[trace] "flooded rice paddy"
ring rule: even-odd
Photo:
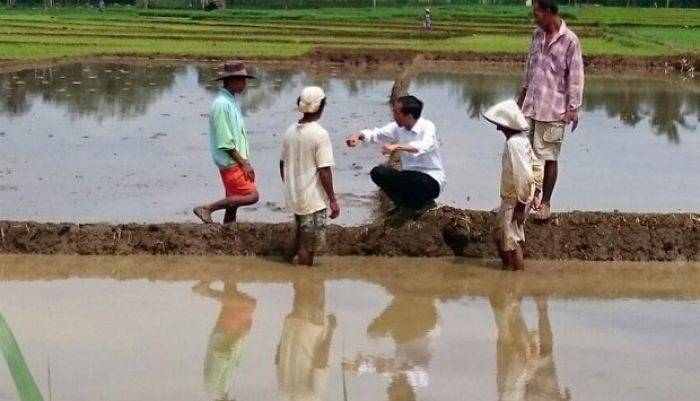
[[[216,89],[214,67],[198,65],[165,66],[97,63],[68,65],[0,74],[0,219],[80,222],[195,221],[190,207],[222,196],[220,181],[207,149],[207,114]],[[555,210],[583,210],[657,212],[693,211],[697,209],[700,136],[696,130],[700,113],[700,93],[697,82],[661,76],[587,76],[582,122],[575,133],[567,135],[554,206]],[[280,138],[286,127],[298,118],[294,103],[301,88],[309,84],[321,85],[327,92],[328,104],[322,123],[331,133],[336,158],[335,187],[342,201],[341,224],[359,224],[369,218],[375,189],[368,177],[369,170],[383,159],[377,148],[345,149],[343,138],[358,129],[380,125],[391,119],[386,102],[395,73],[327,69],[322,71],[262,67],[255,70],[260,79],[251,84],[243,100],[261,198],[260,204],[240,212],[242,221],[287,221],[278,169]],[[465,67],[461,72],[423,72],[412,82],[411,92],[425,101],[424,116],[437,124],[449,181],[438,201],[461,208],[490,209],[497,205],[502,135],[478,117],[481,109],[518,92],[522,78],[518,67],[507,71],[478,71]]]
[[[640,264],[561,262],[537,262],[521,275],[498,271],[490,262],[450,259],[323,258],[314,270],[289,267],[275,261],[254,258],[58,257],[1,255],[0,260],[0,341],[4,357],[0,362],[0,399],[8,401],[33,399],[71,401],[94,400],[396,400],[695,400],[700,389],[700,344],[696,339],[700,328],[700,264]]]

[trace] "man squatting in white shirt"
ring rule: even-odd
[[[356,147],[359,141],[383,144],[381,154],[388,155],[399,150],[403,170],[399,171],[383,165],[375,166],[370,173],[372,181],[383,190],[396,206],[388,214],[393,214],[404,209],[420,214],[437,206],[435,201],[446,184],[446,177],[439,151],[439,145],[435,125],[430,121],[421,117],[423,103],[414,96],[404,96],[397,99],[392,106],[392,110],[394,121],[380,128],[366,129],[349,136],[346,141],[349,147]]]
[[[483,114],[484,118],[497,125],[497,130],[502,132],[507,139],[503,150],[502,159],[501,185],[500,189],[501,203],[496,222],[492,234],[504,267],[514,270],[524,270],[524,259],[522,246],[525,240],[524,227],[525,218],[527,213],[526,209],[532,201],[535,188],[535,178],[533,172],[533,165],[536,159],[528,138],[525,133],[529,130],[528,122],[514,100],[507,100],[493,106]]]

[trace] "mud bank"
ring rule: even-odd
[[[315,48],[298,57],[288,58],[250,57],[246,60],[259,64],[325,68],[341,66],[345,68],[399,69],[412,62],[415,57],[421,55],[423,63],[422,68],[452,69],[456,68],[523,65],[525,60],[525,53],[432,52],[425,52],[402,50],[390,50]],[[123,62],[136,64],[143,63],[151,64],[220,63],[231,56],[206,56],[190,54],[146,54],[116,53],[75,56],[54,57],[36,60],[18,60],[0,59],[0,72],[11,72],[35,68],[40,68],[75,62]],[[593,55],[584,55],[584,63],[587,73],[661,71],[682,71],[690,67],[700,70],[700,57],[696,54],[677,54],[654,56]]]
[[[168,223],[158,224],[85,224],[0,221],[0,253],[119,255],[138,254],[205,255],[280,255],[291,233],[291,224],[240,223],[231,225],[211,225]],[[551,221],[543,224],[528,222],[526,226],[526,255],[533,259],[622,260],[639,261],[655,261],[700,260],[700,217],[693,214],[642,214],[586,212],[556,213]],[[326,253],[332,255],[368,255],[430,257],[445,256],[496,257],[490,238],[490,229],[495,215],[484,211],[472,211],[443,207],[416,220],[381,219],[367,225],[356,227],[329,226]]]
[[[341,63],[347,65],[407,64],[420,54],[425,62],[431,62],[448,64],[452,63],[475,64],[506,64],[525,64],[525,54],[513,53],[445,52],[424,52],[401,50],[389,50],[375,51],[367,50],[323,49],[312,49],[305,57],[313,61],[320,62]],[[695,54],[680,54],[678,55],[648,56],[596,55],[584,55],[584,64],[587,71],[596,71],[655,70],[659,69],[678,70],[686,69],[690,66],[700,67],[700,58]]]

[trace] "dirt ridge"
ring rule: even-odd
[[[249,61],[276,63],[305,66],[311,63],[318,65],[341,65],[347,67],[389,66],[402,67],[410,63],[415,57],[420,55],[425,63],[468,66],[479,65],[523,65],[525,60],[525,54],[511,53],[451,52],[432,52],[385,49],[378,50],[370,49],[351,49],[320,47],[314,47],[302,56],[290,58],[245,57]],[[108,54],[92,54],[77,56],[62,56],[33,60],[0,59],[0,72],[10,72],[76,62],[141,62],[154,63],[220,62],[231,57],[226,55],[216,56],[208,55],[186,54],[110,53]],[[665,70],[672,71],[681,71],[690,67],[700,70],[700,58],[697,53],[649,56],[609,55],[584,55],[584,64],[587,72],[624,72]]]
[[[118,255],[141,254],[194,255],[279,255],[291,233],[291,223],[240,223],[229,225],[206,225],[189,223],[129,224],[91,224],[0,221],[0,253]],[[526,222],[526,256],[533,259],[620,260],[637,261],[700,261],[700,216],[691,213],[653,214],[586,212],[554,213],[552,220],[543,224]],[[490,238],[490,229],[495,217],[491,212],[463,210],[445,206],[416,220],[380,219],[364,226],[346,227],[332,225],[328,228],[326,253],[332,255],[367,255],[429,257],[447,256],[496,257]]]

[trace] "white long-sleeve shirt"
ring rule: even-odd
[[[413,153],[401,151],[400,156],[403,170],[421,172],[429,175],[438,182],[441,192],[446,183],[446,176],[439,150],[439,145],[435,125],[427,119],[419,118],[410,131],[400,127],[395,121],[380,128],[368,129],[361,131],[366,141],[376,143],[405,144],[414,147],[419,152]]]
[[[524,133],[520,133],[512,136],[507,140],[503,150],[502,161],[501,187],[500,191],[501,199],[505,201],[528,203],[531,199],[535,188],[534,184],[533,163],[535,157],[529,141]]]

